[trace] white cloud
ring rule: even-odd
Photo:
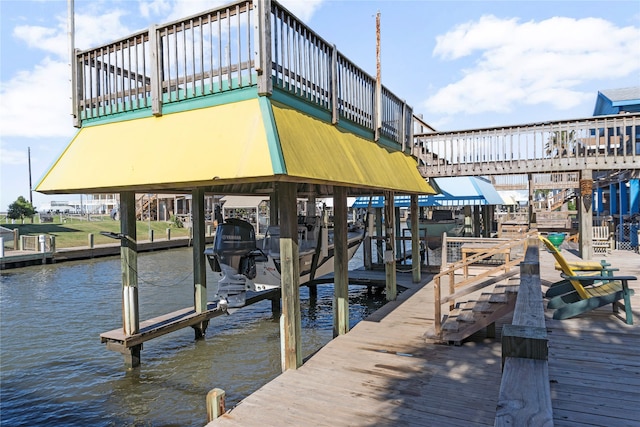
[[[2,124],[2,138],[13,136],[34,137],[70,136],[74,132],[71,115],[70,84],[70,70],[68,64],[47,58],[32,70],[19,72],[11,80],[0,83],[0,120]]]
[[[122,37],[132,32],[123,24],[122,19],[126,14],[120,9],[114,9],[107,12],[103,10],[95,10],[90,13],[75,13],[75,48],[86,49],[102,43]],[[69,60],[69,40],[67,15],[55,17],[56,24],[52,27],[47,27],[28,25],[21,25],[14,28],[13,35],[18,39],[23,41],[31,48],[36,48],[55,55],[61,59]]]
[[[463,71],[459,79],[440,89],[422,104],[432,113],[448,115],[457,113],[474,114],[490,112],[506,113],[525,105],[547,104],[559,110],[571,109],[593,98],[594,94],[581,92],[580,86],[593,80],[616,79],[640,72],[640,27],[617,27],[608,21],[597,18],[578,19],[557,17],[538,22],[532,21],[521,23],[516,19],[501,19],[494,16],[483,16],[478,20],[458,25],[450,31],[437,37],[433,55],[444,61],[453,61],[465,58],[473,60],[473,65]]]
[[[0,148],[0,163],[4,165],[23,165],[27,164],[27,154],[25,150],[17,150],[2,148]]]
[[[317,9],[320,7],[324,0],[281,0],[280,3],[288,10],[294,15],[304,22],[308,22],[311,18]]]
[[[180,19],[207,10],[228,4],[229,0],[176,0],[171,11],[168,14],[168,20]],[[325,0],[282,0],[280,3],[288,10],[301,20],[306,22],[310,19],[323,2]],[[154,13],[167,12],[169,8],[169,4],[164,0],[151,0],[145,8],[143,13],[149,13],[153,11]]]
[[[171,6],[167,0],[152,0],[148,1],[141,1],[139,7],[141,15],[145,18],[148,18],[152,16],[165,15],[169,13],[171,9]]]

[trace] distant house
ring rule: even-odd
[[[638,248],[637,230],[640,211],[640,171],[631,169],[622,169],[618,172],[602,174],[595,184],[595,196],[593,200],[594,213],[598,216],[603,215],[610,215],[616,225],[616,235],[617,247],[621,249]],[[640,112],[640,86],[626,88],[612,89],[598,91],[593,116],[614,115],[621,115]],[[636,153],[640,152],[640,125],[633,129],[629,126],[621,131],[624,135],[628,135],[628,139],[625,144],[625,150],[632,151],[634,147]]]
[[[595,116],[627,113],[635,113],[640,112],[640,86],[626,88],[612,89],[598,91],[595,108],[593,115]]]

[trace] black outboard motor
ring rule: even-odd
[[[222,271],[220,264],[225,264],[231,267],[241,274],[250,273],[251,267],[248,263],[247,258],[253,258],[248,255],[257,250],[255,232],[253,226],[249,223],[241,219],[230,218],[223,223],[218,225],[213,248],[208,248],[205,253],[213,271],[218,272]],[[253,265],[253,272],[255,278],[255,262]]]

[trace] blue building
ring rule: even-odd
[[[594,185],[596,193],[593,199],[593,207],[596,217],[611,218],[616,227],[617,249],[625,249],[638,248],[638,236],[637,232],[640,222],[640,171],[622,168],[614,173],[607,172],[599,175]],[[640,112],[640,86],[624,88],[604,90],[598,92],[593,115],[599,116]],[[630,137],[624,143],[629,145],[636,144],[636,150],[640,150],[640,129],[626,129],[621,133]]]

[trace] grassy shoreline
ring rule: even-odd
[[[18,229],[20,235],[35,235],[46,234],[55,236],[57,249],[84,246],[88,246],[88,235],[93,234],[94,244],[114,243],[114,240],[100,234],[101,231],[120,233],[120,221],[110,219],[107,215],[105,219],[100,219],[89,221],[68,217],[62,218],[55,216],[53,222],[43,223],[31,222],[27,219],[24,224],[12,224],[2,223],[1,226],[10,229]],[[162,221],[136,221],[136,227],[137,237],[139,241],[149,240],[149,231],[153,230],[155,239],[161,239],[166,238],[166,229],[170,229],[172,238],[189,237],[189,228],[177,228],[173,223]]]

